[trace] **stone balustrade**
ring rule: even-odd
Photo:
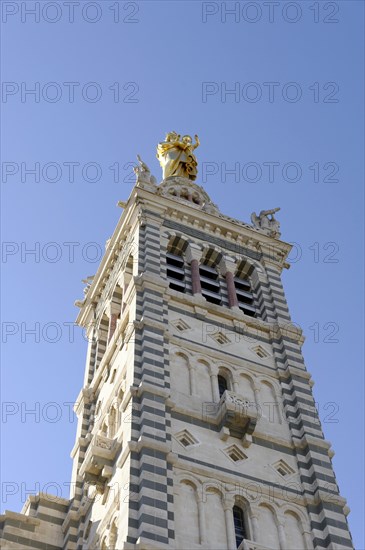
[[[251,436],[255,429],[257,421],[259,418],[259,412],[256,403],[237,394],[227,389],[223,394],[218,405],[218,412],[217,414],[220,428],[227,428],[232,436],[241,438],[246,437],[246,439]]]
[[[82,464],[80,470],[80,475],[84,475],[88,474],[88,478],[90,481],[90,475],[95,477],[95,479],[100,477],[107,478],[111,476],[112,470],[112,466],[117,450],[117,440],[109,438],[103,435],[95,434],[91,440],[88,447]]]
[[[245,539],[242,542],[238,548],[238,550],[273,550],[273,549],[267,546],[262,545],[256,542]]]

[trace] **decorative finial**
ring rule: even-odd
[[[193,144],[192,139],[190,135],[185,135],[182,137],[174,131],[166,134],[165,141],[158,144],[157,149],[157,156],[163,171],[163,179],[173,176],[179,176],[195,181],[197,176],[197,161],[193,152],[200,144],[199,138],[195,134],[195,144]]]

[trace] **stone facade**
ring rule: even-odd
[[[297,326],[292,325],[280,277],[291,247],[258,227],[222,215],[203,189],[187,178],[169,177],[158,186],[144,170],[132,192],[95,276],[86,288],[77,322],[87,330],[89,341],[84,385],[74,405],[79,421],[72,455],[74,463],[70,501],[42,494],[29,498],[21,513],[6,512],[1,519],[4,550],[29,548],[51,550],[173,548],[177,549],[304,550],[353,548],[346,518],[349,510],[340,495],[331,463],[332,447],[324,438],[311,391],[311,379],[305,367],[301,352],[303,336]]]

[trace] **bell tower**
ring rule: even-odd
[[[252,214],[250,224],[224,215],[197,182],[198,174],[195,152],[200,140],[170,132],[156,150],[165,177],[159,185],[142,159],[135,169],[136,183],[127,202],[118,204],[124,209],[96,274],[86,281],[84,300],[76,302],[80,310],[76,321],[88,332],[88,347],[84,384],[74,406],[79,423],[72,455],[73,469],[70,500],[59,499],[43,494],[29,498],[21,514],[8,512],[2,517],[4,549],[45,548],[53,550],[216,549],[223,550],[308,550],[353,548],[346,517],[349,511],[337,485],[331,462],[331,444],[324,438],[311,390],[312,383],[301,353],[303,333],[291,320],[280,276],[292,246],[281,240],[276,208]]]

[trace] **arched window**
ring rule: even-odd
[[[109,538],[109,549],[111,550],[115,550],[116,548],[117,541],[118,535],[118,530],[115,521],[114,521],[110,529]]]
[[[219,394],[220,398],[228,388],[228,383],[226,377],[220,374],[217,378],[218,378],[218,382]]]
[[[106,436],[107,436],[108,430],[108,426],[106,422],[104,421],[101,428],[101,435]]]
[[[167,274],[167,278],[169,281],[169,287],[177,291],[182,292],[186,292],[185,271],[185,263],[181,253],[178,253],[178,251],[174,251],[174,253],[170,251],[166,253]]]
[[[200,275],[200,279],[202,291],[202,295],[204,296],[207,301],[221,306],[222,301],[221,290],[219,278],[219,275],[216,268],[203,263],[199,266]]]
[[[125,293],[127,289],[133,276],[133,266],[134,260],[132,255],[130,255],[127,262],[125,269],[124,276],[124,291]]]
[[[239,308],[247,315],[254,317],[256,313],[256,309],[254,305],[254,298],[251,287],[250,282],[246,279],[242,277],[235,277],[234,280],[238,302]]]
[[[166,261],[166,267],[167,269],[166,273],[170,288],[179,292],[185,293],[190,284],[187,275],[189,275],[184,256],[184,252],[189,244],[179,235],[175,235],[170,238],[167,248]]]
[[[122,388],[120,388],[117,398],[117,418],[118,426],[121,426],[122,424],[122,417],[123,413],[122,408],[122,403],[124,396],[124,392]]]
[[[192,196],[192,202],[198,205],[202,204],[201,203],[201,200],[198,193],[196,192],[194,192]]]
[[[186,188],[182,188],[180,194],[180,198],[182,198],[186,200],[188,200],[190,199],[190,195],[188,189]]]
[[[122,306],[121,311],[123,314],[125,310],[127,305],[124,299],[124,297],[133,277],[134,262],[134,258],[131,254],[128,258],[125,268],[124,273],[124,286],[122,290]]]
[[[98,369],[106,350],[107,344],[107,338],[109,327],[109,320],[106,314],[104,313],[100,321],[97,332],[96,356],[95,364],[95,368]]]
[[[108,430],[108,437],[113,439],[117,431],[118,426],[117,423],[117,412],[114,406],[110,409],[109,413],[108,424],[109,429]]]
[[[254,272],[254,266],[246,260],[243,260],[239,263],[236,275],[234,281],[239,308],[247,315],[254,317],[256,314],[255,302],[251,284],[251,277]]]
[[[121,287],[116,283],[112,296],[110,306],[110,314],[108,332],[108,344],[112,338],[117,327],[117,323],[121,316],[123,296],[123,291]]]
[[[245,525],[245,520],[244,513],[243,509],[239,506],[235,505],[233,508],[234,527],[235,529],[236,545],[238,549],[244,539],[247,539],[247,535]]]

